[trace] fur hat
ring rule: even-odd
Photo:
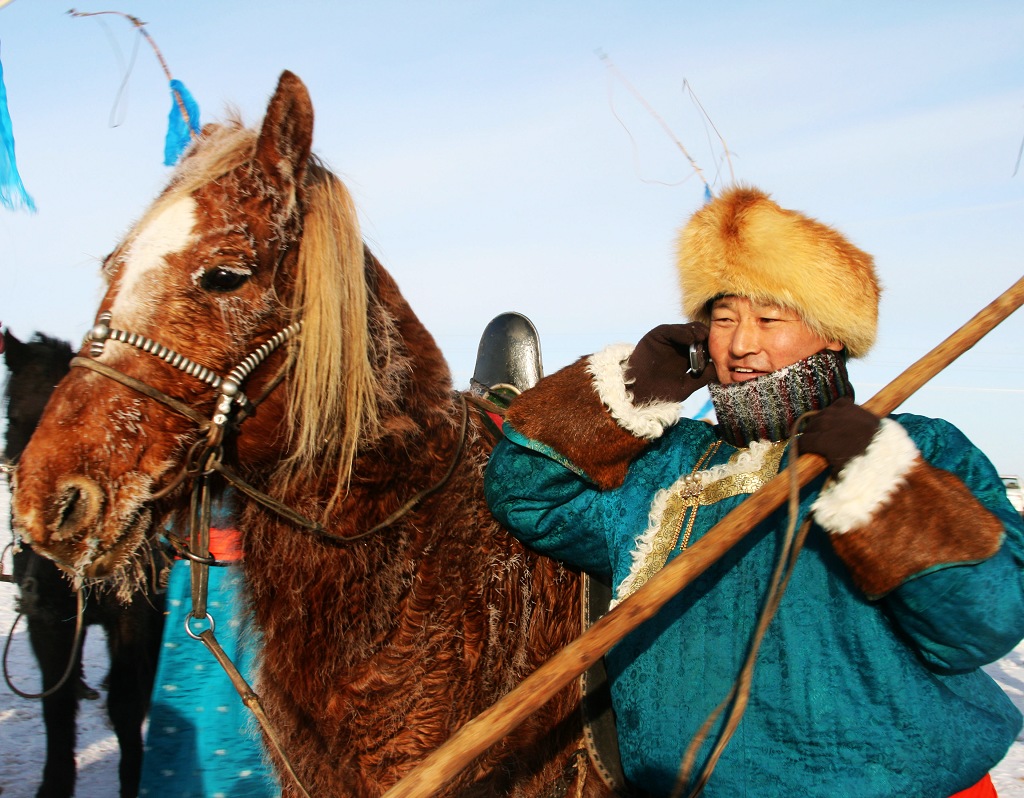
[[[798,212],[781,208],[766,194],[754,188],[740,186],[729,189],[697,211],[679,234],[677,261],[685,316],[709,324],[711,300],[724,295],[738,295],[757,302],[776,304],[796,311],[810,329],[827,339],[842,341],[851,357],[863,357],[872,346],[876,335],[880,287],[873,265],[873,258],[847,241],[838,231]]]

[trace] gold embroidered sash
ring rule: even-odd
[[[777,474],[787,441],[769,444],[763,453],[760,464],[753,471],[729,472],[720,478],[707,482],[712,476],[712,470],[699,471],[685,476],[670,488],[660,520],[652,538],[650,548],[639,567],[635,567],[630,577],[623,581],[616,601],[621,601],[639,588],[664,566],[682,538],[681,550],[685,550],[689,542],[698,508],[741,494],[753,494]],[[735,465],[742,455],[749,455],[749,449],[742,449],[732,455],[728,465]]]

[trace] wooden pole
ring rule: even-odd
[[[654,615],[669,600],[724,555],[754,527],[787,499],[791,475],[788,468],[732,511],[688,549],[686,556],[675,558],[631,596],[621,602],[582,635],[557,653],[503,698],[469,722],[386,793],[383,798],[426,798],[439,790],[473,760],[539,709],[570,681],[584,672],[618,641]],[[881,417],[891,413],[912,394],[1024,304],[1024,277],[939,345],[893,380],[862,406]],[[817,454],[803,454],[794,466],[799,484],[803,487],[823,470],[827,462]]]

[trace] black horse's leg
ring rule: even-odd
[[[37,798],[70,798],[74,793],[76,770],[74,753],[76,741],[76,720],[78,704],[77,685],[82,673],[81,650],[74,652],[75,622],[73,617],[66,621],[52,621],[48,618],[29,618],[28,623],[30,641],[40,666],[43,690],[55,686],[65,673],[70,658],[75,657],[75,663],[68,679],[55,693],[42,700],[43,716],[46,733],[46,757],[42,781],[37,793]]]
[[[119,608],[120,612],[105,612],[107,636],[111,667],[109,676],[108,713],[120,745],[121,755],[119,768],[120,786],[120,798],[136,798],[141,777],[143,750],[142,726],[149,707],[161,642],[163,622],[163,603],[154,604],[152,596],[136,593],[130,606]]]

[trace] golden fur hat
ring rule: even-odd
[[[695,213],[679,234],[677,264],[682,292],[683,312],[690,319],[709,323],[710,301],[722,295],[738,295],[759,303],[774,304],[796,311],[808,327],[826,339],[842,341],[851,357],[863,357],[873,345],[876,334],[880,288],[871,256],[854,246],[835,229],[800,213],[780,207],[764,191],[742,186],[728,189]]]

